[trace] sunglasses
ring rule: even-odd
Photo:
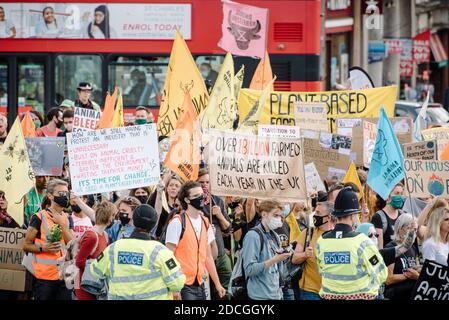
[[[377,239],[379,236],[379,234],[377,233],[371,233],[367,236],[370,238],[376,237]]]
[[[59,197],[66,196],[70,196],[70,192],[59,192],[55,195],[53,196],[61,196]]]

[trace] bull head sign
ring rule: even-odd
[[[229,26],[227,28],[230,33],[234,36],[237,45],[240,50],[247,50],[249,46],[251,40],[259,39],[262,37],[256,33],[258,33],[261,31],[261,24],[259,20],[256,20],[256,24],[253,28],[249,26],[254,25],[250,14],[248,18],[247,14],[237,11],[233,16],[232,14],[232,10],[230,10],[228,16],[228,22]]]

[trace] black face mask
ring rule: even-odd
[[[148,202],[148,196],[135,196],[141,203],[142,204],[147,204]]]
[[[76,205],[71,205],[71,207],[72,211],[76,213],[80,213],[82,210],[79,206],[75,204]]]
[[[119,212],[119,218],[121,222],[121,223],[123,226],[128,224],[129,223],[131,219],[129,218],[129,214],[126,212]]]
[[[190,204],[196,209],[202,211],[204,208],[204,196],[199,196],[199,197],[192,199],[188,199],[190,200]]]
[[[66,195],[64,196],[55,196],[53,201],[57,204],[63,208],[67,208],[69,205],[69,199]]]
[[[324,224],[327,223],[327,222],[328,221],[324,222],[324,218],[325,218],[327,217],[317,216],[315,215],[313,218],[314,222],[314,226],[317,227],[319,227]]]
[[[89,195],[87,198],[86,205],[90,207],[91,209],[94,206],[95,202],[93,195]]]

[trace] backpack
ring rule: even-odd
[[[89,230],[88,229],[81,237],[70,240],[66,247],[66,252],[64,257],[64,261],[61,265],[59,271],[60,278],[64,280],[66,287],[70,290],[75,289],[78,284],[79,274],[79,269],[76,265],[76,258],[79,251],[80,244],[81,240]],[[96,237],[96,243],[89,256],[90,257],[94,254],[98,247],[99,237],[97,232],[93,231]]]
[[[382,226],[383,234],[384,236],[386,232],[388,227],[388,223],[386,215],[386,214],[382,209],[376,212],[377,213],[378,213],[381,219],[382,223]],[[403,211],[399,209],[398,212],[398,218],[403,212]]]
[[[242,254],[243,250],[241,249],[236,252],[236,263],[234,266],[229,283],[228,291],[232,297],[236,300],[248,300],[247,285],[247,278],[245,273]],[[256,226],[247,232],[254,231],[258,233],[261,244],[259,254],[262,252],[264,244],[264,240],[262,232]]]
[[[169,215],[167,219],[167,222],[164,227],[160,237],[158,241],[165,245],[166,239],[166,235],[168,227],[168,226],[173,219],[177,218],[177,215],[179,218],[181,223],[181,227],[182,227],[180,236],[179,241],[182,239],[185,231],[186,221],[186,215],[185,211],[183,211],[173,210]],[[201,218],[206,227],[207,231],[209,227],[209,223],[206,220],[204,216],[200,215]]]

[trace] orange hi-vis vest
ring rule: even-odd
[[[189,215],[186,211],[185,213],[186,219],[184,235],[180,240],[174,252],[175,257],[180,263],[182,270],[186,277],[185,285],[190,285],[194,284],[196,278],[200,285],[204,282],[203,277],[205,273],[208,242],[208,232],[209,224],[207,220],[201,216],[202,221],[201,228],[201,236],[198,240]],[[181,219],[179,215],[176,215],[175,218]]]
[[[55,252],[45,252],[35,253],[32,262],[32,267],[34,271],[33,275],[38,279],[45,280],[60,280],[58,269],[58,262],[64,255],[64,249],[59,250],[61,251]],[[41,221],[40,234],[40,238],[35,238],[35,244],[42,246],[47,242],[46,236],[50,234],[50,231],[53,225],[55,224],[46,210],[42,210],[40,215]],[[65,223],[69,224],[68,223],[68,219],[66,215],[64,215]],[[64,247],[65,246],[65,242],[63,238],[60,241]]]

